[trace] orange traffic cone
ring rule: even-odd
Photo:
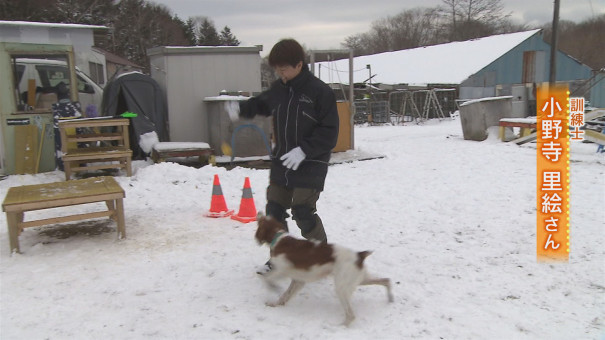
[[[218,218],[222,217],[226,217],[231,215],[235,212],[232,210],[228,210],[222,191],[218,175],[215,174],[214,177],[211,204],[210,210],[204,215],[207,217]]]
[[[256,221],[257,214],[253,197],[249,178],[246,176],[245,180],[242,198],[241,201],[239,211],[236,215],[231,216],[231,220],[232,219],[245,223]]]

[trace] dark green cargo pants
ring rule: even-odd
[[[288,217],[287,210],[291,209],[293,219],[296,221],[297,225],[300,229],[303,237],[310,240],[313,239],[322,242],[327,242],[326,234],[321,220],[316,213],[316,203],[319,198],[321,192],[315,189],[301,188],[289,188],[271,183],[267,189],[267,196],[266,215],[271,216],[281,222],[286,230],[288,230],[286,219]]]

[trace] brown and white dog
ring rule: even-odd
[[[344,325],[349,325],[355,318],[350,302],[350,298],[358,285],[381,285],[386,287],[388,302],[394,302],[389,278],[373,278],[368,275],[363,264],[366,257],[372,253],[368,251],[358,252],[336,245],[300,239],[290,236],[283,228],[281,223],[270,217],[258,216],[258,227],[255,237],[259,244],[269,244],[271,271],[261,275],[271,283],[279,278],[291,278],[291,285],[279,298],[277,302],[266,304],[272,307],[283,305],[291,298],[308,282],[316,281],[329,275],[333,275],[337,295],[345,312],[345,318]]]

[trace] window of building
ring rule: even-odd
[[[105,84],[104,69],[102,64],[91,62],[89,62],[90,78],[98,84],[102,84],[101,85]]]

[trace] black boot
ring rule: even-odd
[[[316,240],[327,244],[327,237],[323,225],[322,221],[316,213],[315,209],[307,206],[296,206],[292,208],[293,218],[296,222],[301,231],[303,237],[309,240]]]
[[[271,217],[278,221],[282,224],[285,231],[288,231],[288,226],[286,220],[286,218],[290,217],[285,208],[279,204],[273,201],[268,201],[266,205],[266,215]]]
[[[323,243],[327,243],[327,237],[321,219],[316,214],[316,223],[314,228],[310,231],[302,234],[303,237],[309,240],[315,240],[319,241]]]

